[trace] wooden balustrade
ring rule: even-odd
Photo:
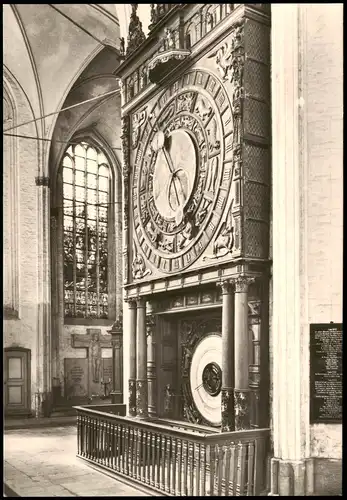
[[[214,496],[218,495],[233,496],[248,496],[259,495],[265,487],[265,467],[269,433],[269,429],[256,429],[245,431],[222,433],[212,430],[197,432],[185,429],[182,421],[182,430],[167,424],[162,421],[138,420],[97,410],[91,407],[77,407],[77,453],[79,457],[145,485],[168,496],[174,495],[181,496]]]

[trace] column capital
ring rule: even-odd
[[[255,278],[253,277],[242,275],[240,275],[232,279],[235,287],[235,293],[244,293],[248,291],[248,288],[250,284],[255,282]]]
[[[38,186],[50,187],[50,178],[47,176],[38,176],[36,177],[35,178],[35,184]]]
[[[217,287],[220,287],[222,292],[222,295],[230,294],[232,291],[234,287],[234,284],[232,279],[222,279],[222,280],[216,283]]]
[[[134,309],[136,306],[136,299],[134,298],[127,298],[123,300],[128,304],[129,309]]]
[[[144,308],[145,310],[146,306],[146,299],[143,297],[140,296],[136,297],[136,302],[138,310],[140,308]]]

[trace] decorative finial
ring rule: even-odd
[[[150,4],[151,12],[151,24],[155,24],[156,20],[156,14],[155,5],[157,4]]]
[[[138,17],[137,12],[138,4],[131,4],[132,10],[129,26],[128,37],[127,50],[126,55],[128,56],[133,52],[144,42],[146,38],[144,33],[142,29],[142,23]]]

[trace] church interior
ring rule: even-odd
[[[5,419],[34,419],[71,414],[77,422],[76,456],[105,471],[114,472],[165,496],[287,496],[337,495],[342,493],[342,403],[343,71],[343,4],[4,4],[3,13],[3,349]]]

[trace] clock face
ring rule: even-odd
[[[194,142],[190,134],[183,130],[174,130],[166,135],[162,146],[158,149],[154,165],[153,176],[153,188],[152,195],[156,209],[164,220],[170,222],[175,222],[178,227],[182,221],[184,215],[184,211],[192,193],[195,181],[197,158]],[[158,146],[157,133],[154,139],[156,148]]]
[[[157,101],[148,116],[134,163],[133,196],[134,231],[139,245],[149,261],[164,273],[173,273],[186,268],[200,256],[215,233],[227,201],[232,175],[232,121],[230,104],[221,83],[213,76],[206,73],[193,71],[184,76],[163,94]],[[219,95],[219,100],[213,96]]]
[[[192,357],[190,372],[190,385],[192,397],[196,407],[204,419],[214,425],[219,425],[221,417],[221,396],[222,374],[221,368],[222,356],[222,340],[221,336],[212,334],[204,338],[197,346]]]

